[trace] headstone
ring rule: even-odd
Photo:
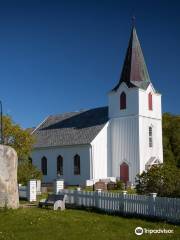
[[[117,188],[117,184],[114,182],[109,182],[107,185],[107,189],[109,190],[113,190]]]
[[[36,200],[36,194],[37,196],[36,187],[36,180],[30,180],[28,183],[27,193],[27,197],[29,202],[35,202]]]
[[[101,190],[106,191],[107,189],[107,183],[103,181],[98,181],[100,182],[96,182],[93,187],[94,192],[95,191],[100,189]]]
[[[8,146],[2,145],[0,145],[0,207],[5,207],[14,209],[19,207],[19,196],[18,192],[17,175],[17,167],[18,159],[16,151],[12,148]]]
[[[64,180],[62,179],[57,178],[59,179],[55,179],[54,184],[54,192],[55,194],[59,194],[61,189],[62,191],[64,188]]]

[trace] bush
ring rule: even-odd
[[[116,190],[124,190],[125,189],[125,185],[123,181],[119,180],[116,182],[117,187],[116,185]]]
[[[27,182],[31,179],[40,179],[40,180],[42,179],[42,175],[41,171],[40,171],[33,165],[32,164],[32,163],[27,160],[22,160],[24,161],[20,161],[20,163],[18,165],[18,183],[21,183],[23,185],[27,185]]]
[[[180,171],[176,166],[167,164],[163,164],[159,165],[155,165],[151,167],[148,171],[144,171],[141,175],[137,175],[136,182],[137,183],[136,187],[137,193],[142,194],[148,194],[153,192],[157,192],[158,196],[175,197],[180,197]]]

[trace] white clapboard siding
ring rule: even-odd
[[[89,192],[83,191],[67,190],[65,189],[60,191],[67,195],[67,203],[78,205],[76,206],[95,207],[101,209],[107,212],[120,212],[126,214],[137,215],[141,215],[149,217],[155,217],[167,220],[174,222],[180,222],[180,199],[175,198],[157,197],[148,196],[144,195],[128,194],[117,193],[103,192]]]

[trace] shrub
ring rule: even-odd
[[[42,179],[42,175],[41,171],[40,171],[33,165],[32,164],[32,163],[27,160],[22,160],[24,161],[20,161],[20,163],[18,165],[18,183],[21,183],[22,185],[26,185],[29,180],[32,179]]]
[[[136,188],[137,192],[141,194],[148,194],[154,192],[156,192],[159,196],[174,197],[180,197],[180,171],[176,166],[167,164],[163,164],[159,165],[155,165],[151,167],[148,171],[144,171],[141,175],[137,175],[136,182],[137,183]]]
[[[125,189],[125,185],[123,181],[119,180],[116,182],[117,187],[116,185],[116,189],[119,190],[124,190]]]

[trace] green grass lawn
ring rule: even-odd
[[[0,210],[0,239],[11,240],[58,240],[73,240],[77,239],[84,240],[93,240],[91,239],[100,240],[109,240],[111,239],[116,240],[123,239],[121,240],[142,239],[180,239],[180,227],[162,222],[155,222],[133,218],[128,218],[116,216],[111,216],[103,214],[81,210],[68,209],[63,212],[34,208],[29,209],[10,210]],[[141,236],[135,236],[134,230],[138,225],[144,228],[155,229],[161,228],[170,229],[174,229],[174,234],[153,234],[151,235],[145,234]]]

